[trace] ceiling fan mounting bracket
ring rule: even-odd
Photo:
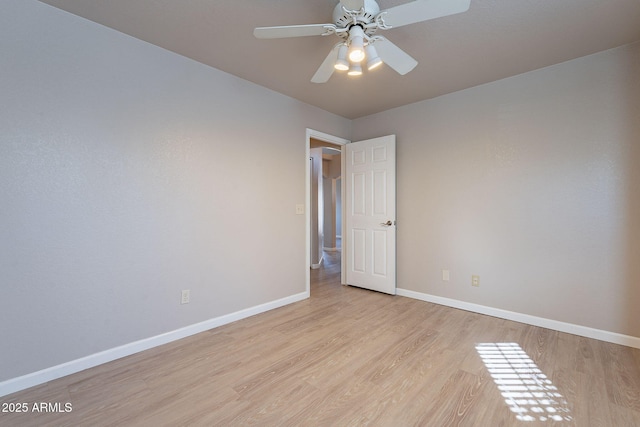
[[[339,31],[342,31],[342,29],[338,29],[335,25],[325,25],[324,28],[326,31],[320,35],[322,36],[326,36],[336,34],[338,34]]]
[[[376,29],[388,30],[389,29],[393,28],[393,26],[387,25],[384,20],[384,16],[388,13],[385,11],[383,11],[376,16],[375,21]]]

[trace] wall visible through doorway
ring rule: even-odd
[[[311,181],[311,210],[310,214],[311,242],[311,268],[319,268],[322,263],[322,250],[337,250],[337,236],[342,232],[338,225],[342,223],[337,217],[340,212],[341,204],[339,199],[341,192],[339,188],[341,171],[341,146],[311,138],[310,143],[310,162],[312,166]]]

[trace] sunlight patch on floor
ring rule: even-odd
[[[561,395],[553,384],[517,343],[484,343],[476,345],[476,349],[510,409],[520,421],[571,421],[572,419],[566,399]]]

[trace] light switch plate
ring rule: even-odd
[[[297,215],[303,215],[305,212],[305,205],[303,204],[296,204],[295,211]]]

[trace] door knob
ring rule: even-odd
[[[390,226],[392,225],[392,221],[390,220],[389,220],[385,223],[380,223],[381,226]]]

